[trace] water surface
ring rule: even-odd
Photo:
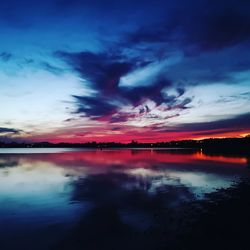
[[[249,178],[248,159],[243,156],[210,156],[205,154],[200,150],[187,149],[183,150],[146,149],[86,150],[79,150],[69,149],[0,149],[0,249],[153,249],[148,241],[143,240],[144,232],[161,224],[157,218],[160,213],[169,214],[168,225],[170,231],[177,226],[177,222],[182,215],[181,210],[184,204],[206,199],[206,194],[214,192],[221,188],[228,188],[243,178]],[[131,242],[135,234],[141,239],[137,244]],[[146,242],[144,247],[142,242]]]

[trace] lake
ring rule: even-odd
[[[0,149],[0,249],[32,249],[118,249],[164,249],[165,240],[170,242],[178,237],[182,221],[191,219],[185,212],[188,205],[194,203],[199,203],[207,199],[208,195],[231,187],[241,181],[250,177],[249,160],[246,156],[218,155],[210,155],[195,149],[110,149],[103,150],[82,149],[34,148],[30,149]]]

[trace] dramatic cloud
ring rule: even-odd
[[[172,86],[172,83],[163,76],[161,71],[156,75],[154,80],[148,82],[146,86],[120,86],[121,78],[132,72],[140,70],[145,70],[150,64],[150,62],[145,62],[143,58],[136,58],[125,56],[121,54],[111,54],[107,53],[97,54],[90,52],[71,53],[67,52],[57,52],[56,55],[63,59],[72,66],[73,70],[78,73],[87,86],[92,89],[94,93],[88,96],[74,96],[77,101],[78,105],[77,113],[84,113],[85,115],[95,119],[104,116],[110,115],[110,122],[124,122],[136,115],[128,114],[119,114],[113,117],[111,116],[118,113],[124,106],[129,105],[135,108],[141,105],[145,102],[149,100],[153,101],[158,106],[164,104],[168,105],[164,110],[179,109],[183,109],[192,99],[187,98],[181,103],[177,104],[177,99],[184,94],[185,89],[181,87],[177,87],[177,96],[168,96],[166,92],[164,92],[165,88]],[[138,114],[143,114],[140,110]]]
[[[132,61],[126,61],[118,55],[115,55],[106,53],[98,54],[90,52],[72,53],[62,52],[58,52],[55,54],[65,59],[83,78],[91,83],[93,88],[101,91],[105,94],[109,95],[116,91],[118,87],[119,81],[121,77],[129,72],[132,68],[136,66]]]
[[[185,132],[193,132],[206,131],[211,130],[211,132],[205,132],[205,134],[214,134],[215,132],[222,133],[240,131],[249,129],[250,119],[250,113],[246,113],[246,114],[239,115],[232,118],[208,122],[193,123],[189,123],[178,125],[176,125],[174,129],[164,130],[164,132],[170,131],[171,132],[176,132],[180,131]],[[204,133],[194,133],[197,135],[201,135]]]
[[[154,27],[152,25],[141,27],[129,37],[128,41],[130,45],[141,43],[172,43],[176,46],[195,46],[196,48],[204,51],[207,50],[221,49],[248,40],[250,37],[250,18],[249,14],[250,10],[250,3],[244,0],[236,1],[237,0],[221,1],[214,1],[205,0],[201,1],[197,0],[186,1],[182,0],[177,0],[170,10],[166,10],[166,19],[159,23],[155,23]]]

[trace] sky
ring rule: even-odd
[[[149,0],[26,0],[2,0],[0,6],[0,141],[59,142],[72,142],[105,141],[128,142],[135,140],[142,142],[149,142],[218,137],[244,136],[250,133],[250,1],[246,0]]]

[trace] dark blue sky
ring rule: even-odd
[[[33,0],[10,0],[0,2],[0,29],[1,33],[0,56],[0,114],[0,138],[5,139],[16,139],[62,141],[112,140],[125,141],[132,139],[147,141],[218,136],[244,135],[250,133],[250,2],[246,0],[223,0],[219,1],[211,0],[140,1],[88,0],[47,0],[43,1]]]

